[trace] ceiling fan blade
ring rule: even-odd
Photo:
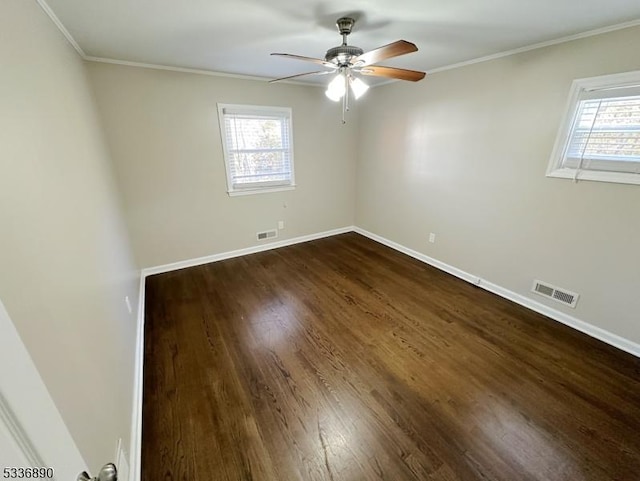
[[[290,54],[282,53],[271,53],[271,55],[300,60],[311,62],[328,67],[334,69],[339,67],[336,64],[320,59],[302,56]]]
[[[356,70],[360,73],[364,75],[387,77],[401,80],[416,81],[422,80],[427,75],[423,72],[412,70],[381,66],[368,66]]]
[[[307,76],[312,75],[323,75],[331,73],[334,73],[331,71],[313,71],[315,72],[310,72],[298,74],[286,77],[270,80],[269,83],[278,82],[278,81],[287,80],[299,77]]]
[[[418,49],[416,45],[410,42],[403,40],[399,40],[392,43],[364,53],[354,59],[352,63],[357,67],[360,66],[364,66],[376,63],[386,59],[392,58],[417,51]]]

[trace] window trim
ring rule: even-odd
[[[292,109],[288,107],[267,106],[243,104],[235,104],[217,103],[218,116],[225,169],[227,186],[227,192],[229,196],[238,196],[276,192],[294,190],[296,187],[294,165],[293,132],[293,127]],[[290,157],[290,181],[271,181],[247,183],[244,187],[234,187],[231,174],[231,170],[229,162],[230,156],[226,140],[225,119],[225,114],[224,109],[243,111],[248,114],[255,113],[275,114],[279,115],[284,114],[288,121],[289,139],[289,149],[273,149],[276,150],[288,150]]]
[[[563,166],[564,158],[573,124],[578,113],[578,106],[584,95],[593,90],[612,88],[620,88],[640,86],[640,70],[622,73],[577,79],[572,82],[568,100],[548,165],[546,173],[546,177],[570,179],[575,181],[582,180],[640,185],[640,173],[581,169],[567,167]]]

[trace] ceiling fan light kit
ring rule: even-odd
[[[342,74],[338,74],[328,85],[325,95],[333,101],[339,101],[345,94],[346,90],[345,83],[345,79]]]
[[[356,77],[349,77],[349,81],[351,89],[353,92],[356,100],[360,98],[370,88],[367,84],[360,79]]]
[[[342,45],[328,49],[323,60],[319,59],[283,53],[272,53],[272,55],[301,60],[318,64],[328,68],[329,70],[309,72],[272,80],[274,82],[305,76],[315,75],[336,74],[328,85],[325,95],[333,101],[342,101],[342,122],[346,123],[345,115],[349,108],[349,91],[351,90],[356,100],[360,98],[369,88],[368,85],[354,74],[374,76],[413,81],[419,81],[425,77],[425,72],[373,65],[380,61],[417,51],[418,49],[413,43],[401,40],[392,43],[367,52],[356,46],[347,45],[347,37],[350,33],[355,23],[355,19],[348,17],[342,17],[337,20],[336,25],[342,37]]]

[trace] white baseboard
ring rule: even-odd
[[[437,260],[390,240],[361,228],[355,226],[354,231],[391,248],[417,259],[502,297],[532,310],[622,350],[640,358],[640,345],[622,337],[543,304],[527,297]]]
[[[342,228],[261,245],[178,262],[145,269],[141,271],[137,327],[135,376],[134,383],[134,406],[133,404],[129,481],[140,481],[141,477],[142,406],[143,384],[145,281],[147,276],[204,264],[278,248],[349,232],[355,232],[475,285],[502,297],[548,317],[640,358],[640,345],[524,296],[492,283],[474,275],[356,226],[349,226]]]
[[[454,267],[414,250],[378,235],[358,227],[353,227],[355,232],[376,241],[393,249],[403,253],[450,274],[454,276],[476,285],[480,282],[480,278]]]
[[[532,299],[509,290],[488,281],[482,279],[478,285],[487,290],[504,298],[528,308],[586,334],[633,355],[640,358],[640,345],[622,337],[598,327],[565,313],[552,308]]]
[[[195,258],[143,269],[142,273],[145,277],[150,275],[168,272],[185,268],[196,266],[227,259],[279,248],[295,244],[306,242],[349,232],[354,230],[354,226],[347,226],[345,227],[317,233],[254,246],[246,248]]]
[[[133,390],[134,394],[132,414],[132,425],[130,446],[129,481],[141,481],[142,421],[143,395],[144,329],[145,281],[147,276],[163,273],[190,267],[260,252],[354,231],[353,225],[345,227],[331,230],[251,247],[172,263],[149,268],[142,269],[140,279],[137,320],[136,346]]]

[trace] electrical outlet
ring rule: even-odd
[[[284,221],[280,220],[282,221],[278,221],[278,229],[282,230],[283,228],[284,230]]]
[[[132,314],[132,307],[128,296],[125,296],[125,301],[129,314]]]
[[[436,234],[434,233],[430,233],[429,236],[429,242],[431,243],[435,243]]]

